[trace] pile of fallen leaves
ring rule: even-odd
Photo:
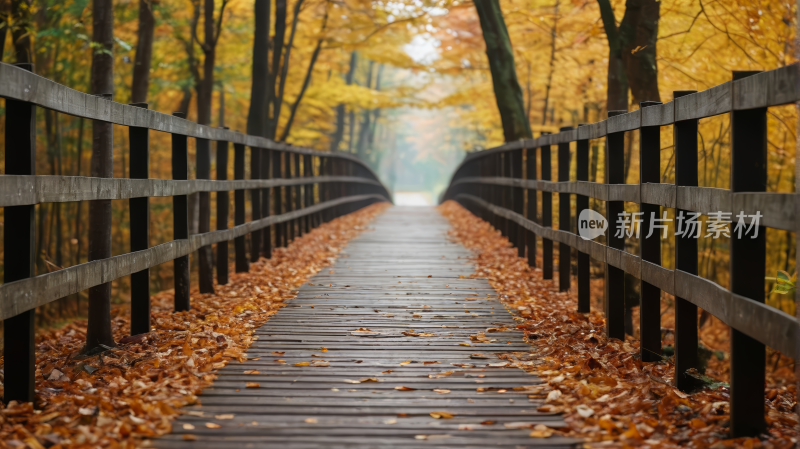
[[[114,311],[112,325],[117,346],[91,358],[81,358],[79,354],[85,342],[86,321],[76,321],[61,329],[42,334],[36,341],[36,402],[0,404],[0,447],[29,447],[34,449],[61,446],[110,447],[136,447],[136,438],[156,436],[171,431],[170,420],[177,415],[179,407],[195,403],[197,394],[215,379],[215,372],[232,360],[244,361],[244,353],[254,339],[254,330],[265,322],[296,294],[295,290],[323,267],[330,263],[347,241],[363,231],[371,220],[385,208],[387,204],[377,204],[332,221],[293,241],[288,248],[275,249],[272,257],[252,264],[248,273],[231,273],[231,283],[216,286],[216,294],[199,294],[196,289],[191,293],[192,311],[173,312],[173,291],[162,292],[152,297],[151,332],[129,337],[129,312],[126,307]]]
[[[560,429],[561,434],[585,439],[590,445],[645,446],[665,448],[690,447],[704,448],[743,447],[787,448],[795,446],[797,440],[796,389],[793,383],[781,382],[771,375],[765,391],[765,409],[768,431],[757,438],[728,439],[730,421],[729,386],[696,373],[707,381],[705,388],[687,395],[673,387],[675,367],[669,358],[645,364],[638,356],[639,341],[629,338],[625,341],[607,338],[604,331],[604,317],[600,311],[578,314],[576,298],[568,293],[558,293],[550,280],[543,280],[540,270],[530,268],[526,262],[500,233],[455,202],[449,201],[439,208],[452,224],[451,237],[475,252],[476,273],[471,276],[487,278],[509,310],[517,315],[519,326],[534,349],[533,353],[504,356],[518,367],[535,373],[547,381],[548,386],[531,397],[546,397],[546,404],[538,410],[545,412],[564,413],[568,428]]]

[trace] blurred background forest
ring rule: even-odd
[[[33,61],[36,73],[83,92],[90,92],[92,55],[106,52],[113,61],[113,99],[119,103],[148,102],[151,109],[167,113],[182,111],[192,120],[320,150],[354,153],[370,164],[399,199],[410,193],[418,201],[434,203],[465,154],[505,142],[479,19],[474,2],[456,0],[114,0],[113,4],[113,42],[106,46],[93,40],[94,17],[91,0],[5,0],[2,5],[3,62]],[[675,90],[703,90],[731,79],[731,70],[769,70],[795,62],[796,4],[783,0],[499,0],[513,49],[516,73],[522,91],[525,119],[534,135],[605,118],[609,109],[637,109],[639,100],[670,101]],[[75,203],[37,205],[37,270],[39,274],[86,262],[87,206]],[[39,109],[37,174],[90,175],[91,122]],[[793,192],[795,180],[796,107],[769,109],[769,191]],[[700,121],[700,186],[728,188],[730,155],[728,116]],[[727,286],[727,242],[704,240],[700,244],[701,274]],[[270,80],[272,113],[262,130],[252,124],[254,63],[263,65]],[[770,230],[768,237],[768,271],[794,271],[794,234]],[[152,246],[172,239],[171,198],[152,199]],[[150,178],[170,178],[169,135],[152,132]],[[113,201],[113,255],[128,252],[128,201]],[[629,76],[624,86],[609,84],[609,71],[638,57],[652,62],[653,72]],[[114,126],[114,177],[127,177],[127,128]],[[38,317],[80,315],[80,296],[49,305]],[[672,182],[671,129],[662,130],[662,182]],[[636,133],[628,133],[626,174],[629,183],[638,182]],[[591,180],[603,181],[603,141],[591,142]],[[172,288],[170,263],[152,270],[152,291]],[[258,41],[257,7],[271,9],[266,37]],[[119,303],[128,299],[127,280],[115,281],[111,296]],[[771,296],[770,303],[793,313],[794,304],[789,297]],[[664,265],[671,268],[672,240],[665,242]]]

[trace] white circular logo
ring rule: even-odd
[[[604,234],[608,227],[608,221],[599,213],[590,209],[585,209],[580,212],[578,223],[578,229],[580,237],[586,240],[592,240]]]

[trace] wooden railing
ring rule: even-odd
[[[150,267],[175,260],[175,310],[189,310],[189,254],[217,243],[217,283],[228,283],[228,243],[234,240],[236,272],[249,270],[245,236],[250,234],[249,258],[254,261],[262,254],[270,258],[273,234],[276,246],[285,246],[294,238],[327,221],[378,201],[391,201],[391,195],[371,169],[353,155],[314,151],[224,129],[200,125],[181,118],[180,114],[167,115],[146,109],[146,104],[123,105],[98,96],[82,93],[31,73],[29,65],[21,67],[0,63],[0,97],[6,98],[5,174],[0,175],[0,207],[4,207],[4,284],[0,286],[0,320],[4,320],[4,400],[32,401],[34,397],[34,309],[57,299],[131,275],[131,334],[150,332]],[[129,199],[131,252],[35,276],[34,265],[34,205],[41,203]],[[129,127],[130,178],[120,179],[73,176],[43,176],[35,174],[36,106],[75,116]],[[173,197],[174,240],[150,247],[149,197]],[[172,134],[172,179],[149,179],[149,130]],[[200,234],[189,235],[187,194],[200,192]],[[188,180],[188,140],[196,138],[197,179]],[[216,192],[217,230],[209,232],[209,192]],[[229,143],[234,143],[234,180],[227,180]],[[212,285],[213,270],[199,271],[199,285]],[[216,179],[211,180],[211,141],[216,141]],[[229,191],[234,191],[234,227],[229,228]],[[245,222],[245,190],[249,190],[252,222]],[[250,179],[245,179],[245,155],[250,148]]]
[[[641,360],[654,362],[661,357],[660,291],[675,295],[675,351],[676,387],[692,389],[693,378],[685,374],[688,369],[698,367],[698,306],[731,326],[731,428],[733,436],[756,435],[764,431],[765,344],[797,360],[800,334],[796,318],[765,303],[766,227],[796,232],[799,194],[767,193],[767,107],[800,102],[798,64],[767,72],[734,72],[734,80],[701,92],[679,91],[669,103],[645,102],[635,112],[611,111],[607,120],[573,128],[471,154],[459,165],[443,198],[456,200],[503,232],[524,257],[526,247],[530,266],[536,266],[536,236],[542,239],[543,277],[553,278],[553,242],[559,242],[559,289],[570,290],[570,247],[578,250],[577,273],[578,312],[590,312],[590,257],[605,264],[605,317],[608,337],[624,340],[624,272],[641,279],[640,310]],[[730,212],[735,225],[738,212],[762,215],[757,239],[751,234],[737,239],[731,224],[730,253],[730,290],[698,276],[697,238],[676,236],[675,271],[661,267],[660,231],[647,238],[651,212],[661,219],[660,207],[706,214],[719,211]],[[731,190],[698,186],[698,119],[724,114],[731,115]],[[578,236],[571,225],[577,217],[570,207],[570,196],[574,194],[578,213],[589,208],[589,198],[606,201],[607,246]],[[624,202],[638,203],[644,215],[639,242],[641,257],[625,252],[624,239],[615,236],[617,217],[623,210]],[[660,127],[674,126],[675,184],[660,183]],[[625,132],[639,131],[640,184],[625,184]],[[605,137],[605,183],[589,182],[589,141]],[[552,196],[559,193],[558,229],[552,228]],[[575,142],[576,181],[570,181],[570,142]],[[551,146],[557,146],[557,181],[551,180]],[[537,215],[537,190],[542,192],[541,216]],[[537,179],[537,150],[540,154],[542,180]]]

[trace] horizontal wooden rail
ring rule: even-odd
[[[599,122],[585,125],[572,130],[543,135],[537,138],[510,142],[504,145],[482,151],[469,153],[465,161],[486,157],[499,152],[554,145],[582,140],[602,138],[612,133],[636,130],[643,126],[664,126],[687,120],[706,118],[736,111],[783,105],[800,101],[800,76],[798,72],[799,62],[784,67],[722,84],[700,92],[680,97],[663,104],[650,106],[631,112],[613,116]]]
[[[0,207],[37,204],[42,203],[69,202],[107,199],[116,200],[145,197],[164,197],[202,192],[217,192],[268,188],[284,186],[292,186],[339,182],[344,183],[355,183],[381,186],[380,181],[354,176],[324,176],[283,179],[215,180],[194,179],[188,180],[154,179],[100,178],[73,176],[41,175],[0,175]]]
[[[367,194],[339,198],[287,213],[263,218],[227,229],[192,235],[187,239],[175,240],[154,246],[146,250],[132,252],[106,259],[89,262],[46,274],[0,285],[0,321],[61,298],[120,278],[145,269],[150,268],[196,251],[201,247],[220,242],[228,241],[274,224],[282,223],[318,212],[339,205],[374,199],[382,201],[389,201],[385,196],[377,194]]]
[[[167,133],[184,135],[189,137],[242,144],[250,147],[302,154],[336,158],[354,161],[374,173],[353,154],[323,152],[276,142],[266,138],[244,134],[231,130],[198,124],[182,118],[139,107],[117,103],[104,98],[75,90],[16,66],[0,62],[0,97],[22,101],[70,115],[132,127],[146,128]]]
[[[541,237],[564,244],[590,255],[593,259],[619,268],[637,278],[652,284],[666,292],[686,299],[712,314],[728,325],[734,327],[786,355],[795,358],[799,356],[797,340],[800,335],[800,328],[796,318],[780,310],[738,295],[711,281],[677,270],[670,270],[642,260],[638,256],[589,240],[585,240],[573,233],[542,226],[513,211],[489,203],[475,196],[466,194],[458,194],[454,199],[468,201],[488,210],[492,213],[514,222]]]
[[[558,182],[497,177],[465,177],[453,181],[451,187],[463,184],[481,184],[514,187],[548,192],[578,194],[604,201],[620,201],[650,204],[696,212],[706,215],[711,212],[733,212],[734,216],[740,212],[750,215],[761,212],[760,226],[795,231],[795,194],[787,193],[754,192],[734,193],[726,189],[649,183],[641,184],[607,184],[584,181],[572,181]]]
[[[625,339],[632,307],[639,306],[640,355],[643,361],[656,361],[662,355],[661,324],[661,291],[674,295],[676,387],[690,391],[696,382],[689,371],[700,367],[698,352],[698,306],[731,326],[731,436],[755,436],[766,430],[763,412],[766,344],[790,357],[800,358],[798,322],[795,318],[766,304],[767,227],[798,233],[799,193],[768,193],[768,107],[800,102],[800,67],[797,63],[768,72],[734,71],[731,81],[701,92],[675,91],[671,102],[644,101],[636,112],[610,111],[606,120],[510,143],[491,149],[469,154],[459,166],[442,198],[460,200],[500,231],[534,267],[538,262],[537,236],[541,237],[542,278],[554,279],[554,242],[558,242],[558,289],[571,291],[573,249],[577,250],[577,312],[591,311],[590,257],[604,264],[604,307],[606,334],[611,338]],[[738,224],[738,213],[759,217],[759,229],[744,237],[729,228],[729,289],[699,277],[697,239],[692,236],[675,235],[675,270],[663,269],[660,233],[650,233],[652,216],[662,217],[662,207],[674,209],[676,214],[693,211],[707,215],[716,212],[730,213],[729,221]],[[730,189],[698,187],[698,119],[729,113],[731,154]],[[575,230],[578,214],[590,209],[589,198],[603,200],[608,227],[605,245],[579,238]],[[625,252],[625,236],[616,233],[617,220],[625,210],[625,202],[637,204],[643,218],[636,238],[641,257]],[[675,184],[661,184],[661,129],[671,125],[673,133]],[[626,132],[638,132],[639,183],[627,185],[626,172]],[[605,138],[604,183],[589,182],[591,139]],[[640,279],[638,304],[630,303],[626,273]],[[558,194],[558,229],[552,228],[554,194]],[[557,149],[557,180],[553,180],[553,152]],[[575,177],[570,180],[573,160]]]

